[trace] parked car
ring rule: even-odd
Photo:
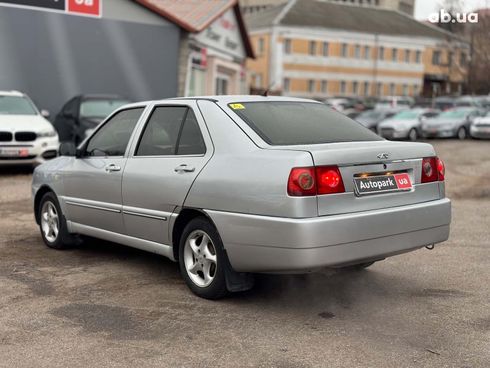
[[[386,96],[379,99],[375,106],[375,109],[396,109],[400,110],[409,108],[413,106],[414,102],[413,98],[406,96]]]
[[[121,106],[130,102],[128,100],[116,95],[78,95],[69,100],[62,108],[55,118],[54,125],[60,137],[60,142],[65,142],[70,141],[78,144],[86,138],[97,126],[101,121],[105,119],[108,115]]]
[[[442,97],[436,97],[434,100],[433,104],[433,108],[443,111],[456,107],[456,103],[454,98],[445,96],[440,96]]]
[[[397,112],[387,109],[383,109],[379,110],[369,110],[362,112],[354,119],[364,126],[377,133],[377,127],[380,122],[393,116]]]
[[[421,135],[421,126],[424,121],[435,117],[439,114],[438,110],[423,108],[413,108],[413,109],[401,111],[389,119],[382,121],[378,126],[378,134],[383,137],[389,139],[408,139],[415,142]]]
[[[479,139],[488,138],[486,139],[490,138],[490,112],[487,112],[484,116],[475,118],[472,122],[470,126],[470,133],[471,137]]]
[[[445,111],[438,115],[436,118],[427,120],[422,124],[422,133],[425,138],[442,137],[456,137],[460,139],[465,139],[468,137],[471,123],[476,117],[480,116],[480,111],[478,108],[470,107],[460,107]]]
[[[364,108],[361,102],[356,99],[349,98],[345,98],[330,98],[325,100],[325,104],[326,104],[335,110],[347,116],[352,118],[358,115]]]
[[[77,242],[77,234],[100,238],[164,255],[179,263],[182,276],[193,293],[205,298],[220,298],[228,292],[248,289],[254,284],[250,273],[266,272],[283,273],[307,272],[327,267],[362,268],[384,258],[442,242],[448,238],[450,222],[450,201],[444,196],[444,165],[430,144],[386,141],[354,121],[316,101],[283,97],[245,96],[212,96],[200,98],[180,98],[127,105],[115,111],[76,151],[72,143],[62,144],[60,151],[65,155],[36,168],[32,185],[35,216],[46,246],[59,249]]]
[[[29,97],[23,93],[15,91],[0,91],[0,165],[37,165],[57,156],[57,152],[59,145],[58,136],[52,125],[45,117],[50,114],[46,111],[40,112]]]

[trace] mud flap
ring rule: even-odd
[[[244,291],[248,290],[252,288],[254,284],[254,278],[253,274],[247,273],[242,273],[234,271],[230,263],[227,255],[225,250],[226,259],[225,270],[225,277],[227,290],[230,292],[235,292]]]

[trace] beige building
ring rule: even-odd
[[[320,98],[342,95],[346,96],[419,95],[443,94],[460,92],[466,77],[466,64],[469,52],[467,43],[438,28],[420,23],[409,16],[396,11],[340,4],[331,2],[308,0],[292,0],[285,4],[250,14],[246,18],[257,59],[247,61],[251,91],[256,92],[269,88],[274,92],[286,95]]]
[[[324,0],[329,1],[347,4],[365,6],[371,6],[400,11],[413,16],[415,7],[415,0]],[[272,6],[276,6],[287,2],[287,0],[240,0],[240,4],[247,13],[259,11]]]

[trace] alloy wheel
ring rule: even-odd
[[[187,274],[194,284],[200,287],[208,287],[212,282],[216,274],[217,266],[217,258],[216,249],[209,235],[201,230],[195,230],[188,235],[184,247],[184,263]]]
[[[58,236],[60,225],[58,213],[54,204],[50,201],[46,201],[42,206],[41,215],[41,226],[44,236],[50,243],[54,243]]]

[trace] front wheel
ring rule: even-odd
[[[47,192],[42,198],[39,207],[38,217],[41,234],[44,242],[48,247],[56,249],[65,249],[75,245],[79,244],[79,240],[74,236],[68,232],[65,218],[64,217],[55,194],[51,192]]]
[[[228,292],[226,282],[225,268],[226,264],[226,255],[221,240],[217,231],[213,225],[205,218],[198,217],[189,222],[184,229],[179,246],[179,262],[181,273],[188,287],[197,295],[203,298],[210,299],[218,299],[224,297]]]

